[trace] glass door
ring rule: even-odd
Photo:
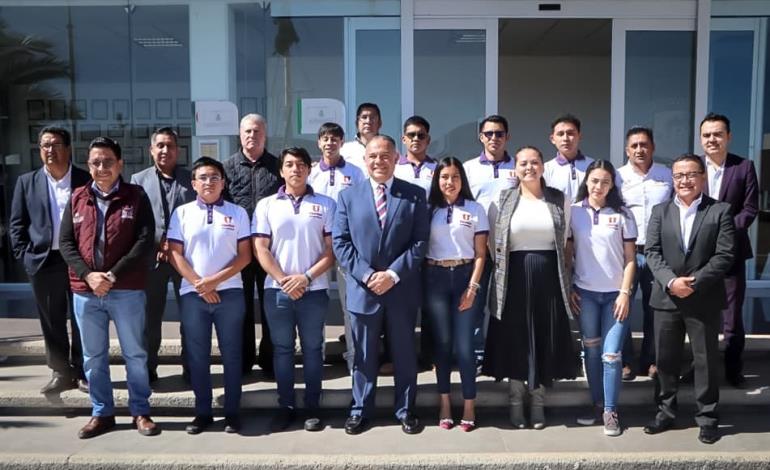
[[[466,160],[478,155],[480,151],[478,140],[478,124],[485,115],[496,112],[497,76],[497,20],[415,20],[413,43],[414,61],[414,96],[413,109],[415,114],[425,117],[430,122],[432,142],[428,152],[432,157],[453,156]]]

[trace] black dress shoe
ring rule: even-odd
[[[672,428],[674,424],[674,420],[669,418],[667,419],[659,419],[657,418],[645,425],[643,429],[644,433],[652,435],[661,433],[668,430]]]
[[[213,416],[196,416],[191,423],[190,423],[185,427],[185,431],[189,434],[193,434],[192,435],[201,433],[213,423]]]
[[[40,394],[51,394],[60,393],[66,390],[73,389],[77,387],[77,381],[70,378],[66,378],[60,375],[56,375],[51,378],[49,382],[40,389]]]
[[[408,412],[404,417],[399,420],[403,432],[407,434],[415,434],[419,433],[421,429],[419,419],[414,413]]]
[[[319,417],[317,413],[311,413],[306,413],[306,417],[304,423],[304,430],[312,432],[317,432],[323,430],[325,426],[324,425],[323,420]]]
[[[296,419],[296,412],[294,409],[286,407],[281,407],[273,417],[271,421],[270,426],[271,433],[283,432],[289,428]]]
[[[239,416],[235,415],[231,416],[227,416],[225,419],[225,425],[224,429],[225,433],[239,433],[241,429],[241,422]]]
[[[361,433],[366,430],[368,424],[368,420],[360,415],[352,415],[347,418],[344,426],[346,434],[352,435],[356,435]]]
[[[736,388],[743,388],[746,382],[746,378],[743,374],[737,373],[739,374],[732,374],[725,377],[726,381],[732,386]]]
[[[701,426],[698,437],[699,441],[705,444],[713,444],[720,439],[720,435],[717,426]]]

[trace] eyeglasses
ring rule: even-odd
[[[480,134],[484,135],[487,139],[491,139],[494,137],[499,138],[503,138],[508,133],[504,131],[485,131]]]
[[[45,150],[49,150],[53,149],[56,150],[60,150],[66,147],[65,144],[61,143],[41,143],[39,146],[40,149]]]
[[[703,174],[703,171],[692,171],[694,172],[682,173],[674,173],[672,176],[674,181],[680,181],[686,179],[691,180],[696,178],[700,175]]]
[[[88,161],[88,166],[94,169],[102,168],[106,170],[110,169],[117,163],[117,159],[106,159],[100,160]]]
[[[408,139],[413,140],[422,140],[426,139],[428,135],[427,133],[419,132],[409,132],[405,133],[405,135]]]
[[[195,178],[195,179],[205,184],[206,183],[217,183],[221,181],[222,181],[222,177],[218,175],[200,175]]]

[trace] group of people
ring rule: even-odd
[[[581,123],[574,115],[561,115],[552,122],[550,138],[558,153],[546,163],[540,149],[524,145],[511,156],[506,149],[510,134],[505,117],[490,115],[479,123],[480,155],[463,163],[455,157],[429,158],[430,124],[421,116],[411,116],[403,125],[403,155],[392,137],[379,134],[381,115],[376,103],[358,106],[356,138],[344,144],[344,129],[330,122],[318,129],[319,162],[314,163],[306,148],[290,147],[273,156],[265,149],[267,125],[262,115],[248,114],[240,122],[241,149],[224,162],[202,156],[188,170],[177,164],[177,135],[166,127],[152,133],[150,151],[155,165],[123,181],[120,144],[99,136],[89,144],[88,174],[70,164],[70,136],[64,128],[46,127],[39,133],[42,168],[19,177],[14,194],[10,230],[14,251],[27,268],[38,306],[52,377],[40,392],[53,393],[77,387],[89,393],[93,406],[92,419],[78,432],[81,439],[96,436],[115,426],[108,348],[108,323],[114,322],[126,365],[130,410],[135,427],[146,436],[161,432],[151,417],[148,399],[156,379],[161,325],[168,284],[171,280],[180,308],[184,372],[196,396],[195,415],[186,432],[197,435],[213,423],[210,358],[212,326],[216,331],[223,364],[225,432],[240,431],[241,378],[258,362],[265,376],[276,378],[279,407],[270,424],[273,432],[285,430],[296,420],[294,358],[296,335],[303,351],[304,429],[315,432],[325,427],[318,411],[322,393],[324,329],[331,275],[336,275],[345,321],[346,360],[352,379],[352,402],[344,431],[355,435],[367,429],[374,407],[383,338],[394,373],[395,417],[408,435],[423,428],[414,410],[419,356],[413,335],[421,315],[420,359],[435,366],[441,429],[475,430],[476,371],[509,383],[510,421],[515,428],[545,427],[545,391],[555,380],[575,378],[581,362],[569,323],[579,324],[585,372],[594,406],[577,423],[603,425],[604,434],[614,436],[622,433],[617,407],[622,381],[637,369],[659,381],[658,412],[644,432],[661,433],[673,424],[685,332],[691,339],[700,441],[718,441],[718,332],[726,337],[725,376],[736,387],[744,381],[740,362],[744,338],[741,313],[745,284],[745,260],[752,256],[747,230],[757,214],[757,178],[752,162],[728,153],[731,126],[727,117],[709,113],[699,127],[705,155],[685,154],[675,159],[671,169],[653,162],[654,138],[650,128],[632,127],[626,134],[627,164],[616,170],[608,160],[593,160],[580,152]],[[633,363],[628,318],[636,288],[642,291],[644,338],[638,366]],[[463,401],[461,420],[454,421],[450,398],[450,374],[455,363],[459,369]],[[263,336],[256,354],[254,294],[257,285]],[[72,343],[67,336],[68,311],[71,315]]]

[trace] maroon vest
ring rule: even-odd
[[[141,187],[121,181],[118,191],[113,195],[105,217],[105,240],[103,258],[103,265],[99,271],[107,272],[124,256],[129,252],[136,242],[136,232],[142,193]],[[98,239],[97,228],[97,208],[96,198],[90,184],[72,191],[72,210],[74,237],[80,254],[88,267],[92,270],[96,270],[94,258],[95,246]],[[145,288],[146,274],[146,264],[138,260],[135,267],[121,273],[112,289],[130,289],[141,290]],[[74,292],[87,292],[91,290],[83,279],[79,278],[70,267],[69,274],[71,287]]]

